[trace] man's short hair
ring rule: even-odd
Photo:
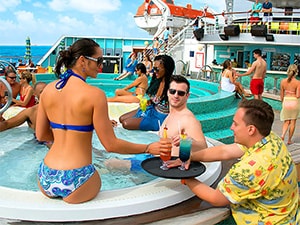
[[[189,93],[190,89],[190,85],[189,81],[183,76],[181,75],[172,75],[170,80],[170,84],[173,80],[175,83],[185,83],[187,86],[187,93]]]
[[[264,137],[269,135],[271,131],[273,122],[274,122],[274,112],[271,106],[267,103],[261,100],[256,99],[253,99],[249,100],[244,100],[239,103],[239,108],[241,108],[245,109],[245,114],[243,119],[247,126],[248,125],[254,125],[260,133],[260,134],[264,136]]]
[[[261,50],[260,49],[257,49],[253,50],[253,53],[258,55],[261,56],[262,54]]]

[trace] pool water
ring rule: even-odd
[[[114,74],[99,74],[98,73],[97,78],[92,78],[88,77],[86,81],[90,84],[90,85],[95,86],[105,91],[107,97],[113,97],[115,94],[115,90],[117,89],[121,89],[125,87],[129,84],[132,83],[137,76],[136,75],[131,78],[133,79],[125,79],[120,81],[112,80],[117,76]],[[211,95],[217,92],[219,90],[211,85],[208,85],[203,82],[199,81],[189,80],[191,85],[190,95],[189,99],[194,99]],[[43,81],[47,83],[51,82],[56,79],[58,79],[53,75],[55,74],[37,74],[36,77],[37,81]],[[133,87],[130,91],[134,91]],[[149,80],[150,83],[150,77],[148,80]]]
[[[35,139],[31,129],[24,125],[16,128],[1,132],[0,141],[1,145],[0,150],[0,169],[1,173],[0,180],[0,186],[24,190],[30,190],[34,191],[38,190],[36,178],[37,170],[40,163],[48,151],[47,147],[38,143]],[[103,147],[94,131],[92,143],[94,148],[93,157],[93,162],[102,179],[102,186],[101,190],[112,190],[135,186],[141,184],[146,183],[157,178],[142,170],[133,172],[128,170],[114,169],[108,169],[104,164],[105,160],[113,158],[122,159],[138,156],[136,155],[124,155],[106,152]],[[132,142],[141,143],[149,143],[158,140],[156,133],[149,132],[133,131],[126,130],[121,127],[116,127],[115,130],[116,136]]]
[[[36,179],[36,174],[40,163],[49,149],[45,146],[37,143],[31,130],[25,125],[20,127],[1,132],[0,141],[0,170],[2,173],[0,177],[0,186],[25,190],[38,190]],[[124,155],[106,152],[103,147],[94,131],[92,142],[94,148],[93,153],[93,162],[102,179],[102,186],[101,190],[112,190],[135,186],[141,184],[146,183],[157,178],[142,170],[138,171],[134,171],[115,169],[111,169],[105,166],[105,162],[113,158],[122,159],[133,157],[133,155]],[[116,127],[115,132],[116,136],[125,140],[137,143],[142,143],[147,144],[158,140],[157,134],[152,132],[126,130],[121,127]],[[111,75],[105,75],[101,74],[97,79],[88,79],[87,82],[104,90],[108,97],[114,96],[115,89],[124,87],[133,81],[131,80],[114,81]],[[191,81],[191,95],[189,100],[194,100],[211,95],[216,90],[212,90],[211,84],[208,86],[204,83]],[[43,81],[47,83],[53,81],[53,75],[45,75],[37,76],[37,81]]]

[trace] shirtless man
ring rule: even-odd
[[[165,126],[168,128],[167,133],[168,137],[172,137],[172,141],[173,145],[172,150],[172,156],[179,156],[179,147],[180,137],[179,130],[181,134],[183,132],[193,139],[193,149],[197,149],[197,150],[206,148],[207,144],[203,133],[201,123],[196,118],[192,112],[187,108],[187,102],[189,95],[190,85],[187,79],[180,75],[172,75],[170,82],[170,87],[168,93],[170,111],[168,115],[164,121],[161,127],[160,132],[162,133]]]
[[[20,91],[21,86],[20,85],[16,80],[17,78],[16,72],[12,70],[7,70],[5,73],[5,77],[6,81],[10,84],[12,90],[12,94],[13,98],[16,98],[18,95]],[[0,85],[0,105],[4,105],[6,104],[5,95],[5,91],[7,91],[7,89],[5,85],[1,82]]]
[[[262,99],[262,95],[264,88],[264,77],[265,79],[267,65],[265,61],[261,56],[261,51],[260,49],[256,49],[253,51],[253,55],[256,60],[248,70],[246,73],[242,74],[237,73],[236,75],[239,76],[246,76],[252,74],[254,71],[254,74],[251,80],[250,85],[250,89],[255,99],[263,100]]]
[[[172,75],[170,81],[170,87],[168,92],[168,96],[170,107],[170,111],[168,115],[161,126],[160,133],[162,133],[165,126],[168,128],[167,133],[168,137],[172,137],[172,156],[178,156],[179,154],[180,133],[183,132],[193,139],[192,151],[199,151],[202,149],[207,148],[207,144],[202,129],[201,123],[196,118],[192,112],[187,108],[187,102],[189,95],[190,85],[187,79],[180,75]],[[136,170],[140,170],[140,162],[149,156],[145,156],[143,159],[142,157],[123,160],[112,158],[105,161],[106,167],[110,169],[127,169],[132,171]],[[169,166],[172,167],[181,165],[181,161],[179,160],[172,160],[168,162]],[[156,145],[152,144],[149,149],[160,147],[160,144]],[[166,151],[161,150],[161,154]],[[165,146],[162,148],[167,149]],[[169,143],[165,144],[169,146]]]
[[[0,122],[0,132],[5,130],[19,126],[25,122],[27,122],[28,126],[34,130],[35,130],[36,122],[36,118],[38,106],[38,104],[35,105],[31,107],[27,108],[26,108],[15,116],[7,120],[4,120]],[[34,92],[36,97],[39,99],[39,97],[46,85],[46,83],[42,82],[38,82],[34,87]]]

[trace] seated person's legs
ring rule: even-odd
[[[136,114],[138,110],[138,109],[131,111],[126,113],[119,117],[119,118],[120,123],[124,123],[122,122],[130,118],[133,118]]]

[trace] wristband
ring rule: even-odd
[[[149,143],[146,147],[145,151],[143,152],[145,153],[149,153],[148,149],[150,145]]]
[[[130,171],[140,171],[141,169],[141,165],[140,164],[141,162],[142,161],[133,159],[129,161],[131,161],[131,166]]]

